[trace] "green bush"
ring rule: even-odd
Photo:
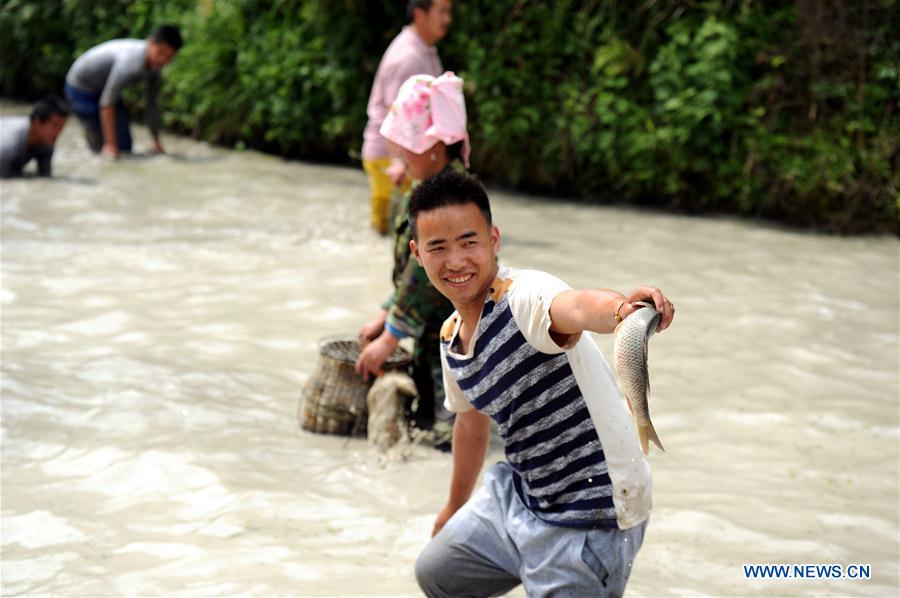
[[[804,0],[787,3],[664,0],[636,3],[577,1],[496,0],[456,3],[451,34],[439,45],[444,66],[465,78],[473,151],[473,170],[490,180],[528,190],[646,203],[693,212],[730,212],[845,232],[899,230],[900,196],[897,164],[900,135],[900,15],[895,0],[826,3]],[[145,37],[162,21],[180,25],[187,43],[167,71],[161,106],[167,127],[216,143],[256,148],[291,157],[348,162],[360,148],[368,94],[381,52],[404,24],[403,1],[303,0],[147,0],[100,2],[89,0],[0,1],[0,93],[25,99],[60,89],[69,64],[86,48],[112,37]]]

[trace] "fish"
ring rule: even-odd
[[[661,316],[653,305],[639,301],[636,305],[644,305],[619,323],[615,330],[614,352],[616,373],[635,422],[642,449],[645,456],[649,451],[649,441],[653,442],[660,450],[665,451],[651,422],[648,403],[649,383],[648,358],[648,345],[650,337],[657,331]]]

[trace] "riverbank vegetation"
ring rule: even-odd
[[[495,0],[491,2],[456,2],[450,36],[439,45],[442,63],[465,78],[473,151],[473,170],[488,180],[526,190],[653,205],[689,212],[725,212],[842,232],[898,231],[900,204],[900,7],[895,0],[797,0],[790,2],[655,0],[636,2]],[[85,48],[114,37],[146,37],[158,23],[170,22],[181,26],[186,44],[168,70],[160,104],[168,128],[228,146],[249,147],[302,159],[349,162],[360,148],[368,93],[380,55],[405,21],[403,2],[342,0],[149,0],[102,2],[84,0],[4,1],[0,5],[0,93],[27,100],[49,91],[60,92],[68,66]]]

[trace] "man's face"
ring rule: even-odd
[[[433,1],[428,11],[424,11],[416,10],[425,13],[421,21],[421,25],[427,32],[432,39],[436,42],[444,38],[449,30],[452,19],[452,4],[451,0],[433,0]]]
[[[151,40],[148,45],[147,52],[147,65],[152,70],[160,70],[172,60],[176,52],[174,48],[168,44],[163,42],[158,42]]]
[[[55,113],[43,122],[37,118],[32,119],[32,126],[35,127],[39,144],[44,145],[53,146],[65,126],[67,121],[67,117]]]
[[[410,248],[434,286],[456,306],[483,302],[485,295],[497,272],[496,256],[499,249],[499,231],[496,226],[489,227],[482,213],[474,203],[453,205],[419,213],[416,222],[417,240],[411,241]]]

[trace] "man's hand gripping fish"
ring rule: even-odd
[[[615,367],[620,384],[635,420],[639,437],[644,454],[649,453],[649,439],[661,450],[665,451],[656,433],[650,419],[648,404],[649,378],[647,357],[649,339],[656,332],[661,316],[653,306],[647,303],[640,302],[644,307],[634,312],[617,326],[615,333],[614,353],[615,359]]]

